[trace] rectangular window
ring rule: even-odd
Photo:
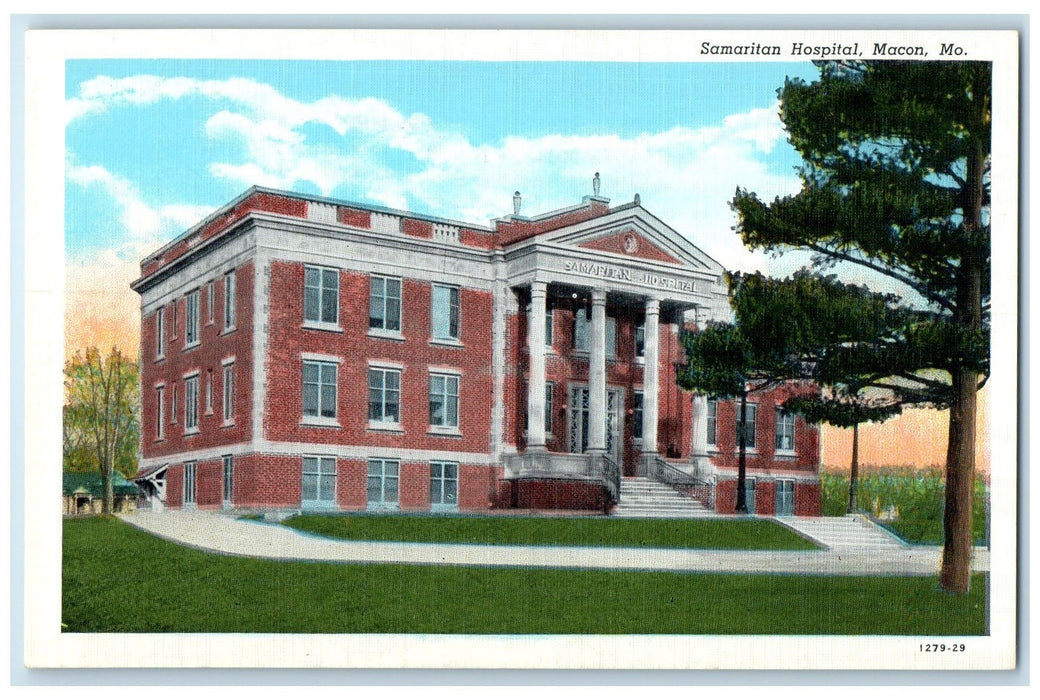
[[[460,336],[460,292],[458,288],[440,285],[432,285],[432,335],[434,340],[458,340]]]
[[[459,377],[455,375],[447,375],[431,374],[429,382],[429,411],[430,425],[436,427],[457,428],[459,423],[458,417],[459,397]]]
[[[544,414],[544,431],[546,435],[550,435],[552,431],[553,399],[554,384],[551,382],[546,382],[545,389]]]
[[[189,462],[184,464],[183,505],[194,505],[196,502],[196,489],[197,483],[196,474],[197,466],[195,462]]]
[[[235,397],[235,381],[234,362],[223,365],[223,419],[224,423],[231,423],[234,419]]]
[[[226,505],[233,504],[233,497],[234,467],[233,458],[230,454],[222,457],[223,463],[223,500]]]
[[[452,510],[457,508],[458,498],[458,464],[449,462],[430,462],[430,490],[431,510]]]
[[[207,370],[206,385],[205,414],[210,415],[213,411],[212,405],[213,391],[213,373],[211,369]]]
[[[756,446],[757,405],[750,403],[746,404],[746,416],[739,416],[740,410],[740,405],[738,402],[737,407],[738,416],[737,435],[737,445],[739,449],[739,437],[741,428],[743,428],[747,448],[753,450]]]
[[[178,337],[178,310],[179,304],[177,300],[175,300],[171,303],[172,311],[172,329],[170,337],[174,339]]]
[[[748,514],[754,514],[757,512],[756,507],[756,494],[757,482],[755,478],[751,477],[747,477],[745,480],[745,498]]]
[[[337,364],[330,362],[304,361],[302,374],[303,394],[303,416],[308,417],[336,418],[337,410]]]
[[[191,346],[199,343],[199,290],[194,290],[186,296],[186,323],[185,342],[186,346]]]
[[[643,407],[644,395],[642,391],[633,391],[633,412],[632,437],[637,440],[641,440],[643,436]]]
[[[641,322],[635,327],[635,356],[638,358],[644,358],[645,344],[645,323]]]
[[[795,419],[795,414],[778,409],[776,416],[776,424],[775,447],[777,451],[783,451],[794,452],[794,447]]]
[[[207,313],[208,317],[207,321],[207,325],[213,324],[215,311],[214,312],[215,298],[215,282],[210,281],[207,286]]]
[[[171,423],[175,424],[177,423],[178,407],[178,402],[177,387],[175,383],[172,387],[171,402]]]
[[[780,516],[793,514],[794,508],[794,488],[795,484],[794,480],[780,479],[775,482],[775,514]]]
[[[553,309],[547,306],[545,317],[545,346],[551,348],[553,345]]]
[[[334,325],[338,323],[339,275],[338,270],[334,269],[315,267],[305,267],[304,305],[304,321]]]
[[[401,280],[372,275],[370,282],[370,305],[369,328],[377,330],[399,332],[401,328]]]
[[[586,316],[584,312],[580,311],[575,315],[574,344],[574,349],[580,352],[590,352],[592,323]],[[610,316],[605,318],[605,348],[606,358],[615,358],[616,334],[616,320]]]
[[[161,360],[164,356],[165,350],[165,308],[159,308],[156,313],[156,358]]]
[[[385,423],[400,423],[400,418],[399,404],[400,400],[400,371],[392,369],[372,368],[368,371],[369,391],[369,417],[370,421]]]
[[[156,422],[156,439],[163,439],[164,435],[164,392],[165,386],[158,386],[156,389],[156,403],[157,407]]]
[[[320,506],[329,507],[335,505],[336,458],[332,457],[304,456],[302,462],[301,502],[305,506]]]
[[[184,427],[186,432],[198,429],[198,375],[185,379],[185,395],[184,408],[185,412]]]
[[[707,436],[706,443],[712,447],[717,444],[717,414],[718,402],[712,398],[707,401]]]
[[[236,279],[236,274],[233,269],[224,276],[224,331],[235,329],[237,319],[236,296],[237,298]]]
[[[399,462],[395,460],[379,459],[370,459],[368,463],[367,484],[367,500],[369,509],[397,509],[398,503]]]

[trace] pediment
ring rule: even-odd
[[[613,253],[630,257],[681,265],[681,261],[657,245],[649,238],[633,228],[627,228],[578,243],[576,247]]]

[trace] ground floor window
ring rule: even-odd
[[[322,456],[304,456],[302,465],[301,506],[315,508],[330,508],[335,507],[336,458],[332,457]]]
[[[431,483],[430,488],[431,510],[452,510],[457,509],[458,499],[458,464],[447,462],[432,462],[430,466],[431,470]]]
[[[183,503],[185,506],[196,505],[197,469],[197,465],[193,462],[188,462],[184,466]]]
[[[234,471],[233,458],[230,454],[223,457],[223,500],[226,505],[231,505],[233,501],[233,469]]]
[[[756,513],[756,478],[745,478],[745,497],[748,515]]]
[[[794,506],[794,488],[795,482],[792,480],[782,479],[776,481],[775,511],[777,515],[789,515],[793,514]]]
[[[395,460],[381,459],[369,459],[368,464],[367,491],[368,509],[398,509],[399,462]]]

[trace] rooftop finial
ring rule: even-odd
[[[521,204],[521,196],[519,190],[514,192],[513,201],[513,205],[514,215],[517,216],[519,215]]]
[[[633,200],[636,205],[640,205],[641,203],[640,195],[637,192],[634,196],[634,200]]]
[[[594,196],[599,196],[600,188],[600,176],[599,172],[596,172],[593,179],[593,192]]]

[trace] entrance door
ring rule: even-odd
[[[578,455],[588,450],[589,426],[589,390],[587,385],[571,385],[568,398],[569,424],[569,451]],[[623,395],[620,389],[608,387],[607,391],[606,420],[606,454],[614,462],[620,464],[621,445],[620,432],[620,421],[623,405]]]
[[[780,516],[793,514],[794,496],[794,480],[781,479],[776,481],[775,514]]]

